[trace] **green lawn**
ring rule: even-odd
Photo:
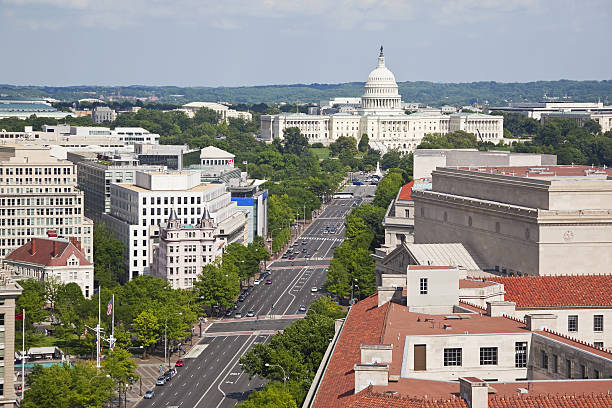
[[[312,148],[311,146],[310,150],[320,159],[326,159],[330,157],[330,152],[329,148],[325,147],[321,148]]]

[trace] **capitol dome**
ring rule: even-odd
[[[381,45],[380,53],[378,59],[378,66],[370,72],[365,88],[365,92],[362,98],[362,109],[364,113],[374,114],[379,113],[383,114],[396,113],[404,113],[401,109],[401,97],[398,92],[398,88],[394,75],[385,65],[385,58],[383,52],[383,48]]]

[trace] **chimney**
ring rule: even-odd
[[[370,385],[380,385],[387,386],[389,378],[389,366],[382,364],[355,364],[354,369],[355,387],[353,392],[357,393],[368,387]]]
[[[509,301],[493,301],[491,302],[486,302],[487,308],[487,315],[493,317],[499,317],[504,315],[512,316],[516,309],[516,303]]]
[[[82,250],[80,242],[76,237],[69,237],[69,241],[81,252]]]
[[[57,240],[53,240],[52,243],[53,241],[52,253],[52,257],[56,257],[58,255],[57,252]]]
[[[37,249],[36,247],[36,243],[37,239],[36,238],[32,238],[31,241],[31,254],[33,255],[35,254]]]
[[[460,387],[460,395],[466,402],[470,408],[488,408],[488,384],[480,379],[475,377],[459,377]]]
[[[528,314],[525,316],[525,320],[528,330],[533,331],[546,329],[553,330],[557,330],[557,315],[553,314]]]
[[[371,364],[392,363],[392,358],[393,344],[360,344],[361,356],[361,364]]]

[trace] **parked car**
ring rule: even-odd
[[[230,307],[230,310],[229,308],[225,314],[226,317],[231,317],[233,313],[232,309]]]
[[[289,260],[293,260],[295,257],[293,254],[289,256]]]
[[[184,363],[182,359],[180,359],[176,361],[175,366],[176,367],[183,367],[184,365]]]
[[[245,294],[241,294],[238,298],[239,303],[240,302],[244,302],[245,298],[246,300],[246,296]]]
[[[282,256],[282,259],[286,259],[288,256],[285,252]]]
[[[242,318],[242,313],[238,311],[239,312],[236,312],[234,316],[236,317],[234,318]]]
[[[165,376],[161,376],[157,378],[156,382],[156,386],[162,386],[166,384],[167,380]]]
[[[272,284],[272,280],[271,279],[267,279],[269,280],[266,280],[265,284],[268,285]]]
[[[255,311],[253,310],[249,310],[247,313],[247,317],[254,317],[255,315]]]
[[[144,395],[144,399],[151,399],[153,398],[155,394],[153,390],[147,390]]]
[[[306,245],[307,243],[307,241],[306,240],[302,240],[301,243],[302,245]]]
[[[265,272],[269,274],[270,272],[271,274],[271,269],[270,268],[266,268],[265,271]]]
[[[311,292],[316,293],[314,292],[318,292],[318,288],[316,287],[312,287],[311,290]]]
[[[172,375],[170,370],[166,372],[165,371],[164,376],[166,380],[166,382],[170,382],[171,378],[172,380]]]
[[[262,282],[261,281],[260,279],[256,279],[253,283],[255,284],[253,285],[258,285]]]

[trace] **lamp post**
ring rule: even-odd
[[[165,319],[165,323],[164,328],[165,326],[164,335],[164,362],[169,369],[169,362],[167,359],[167,350],[168,352],[167,345],[167,322],[169,315],[167,315]],[[173,314],[173,316],[182,315],[182,313],[180,312],[176,314]]]
[[[286,387],[286,373],[283,367],[277,364],[273,364],[265,363],[265,366],[268,367],[273,367],[275,366],[281,368],[281,369],[283,372],[283,379],[285,389]]]
[[[354,305],[355,301],[354,300],[354,288],[356,285],[358,289],[360,287],[354,283],[357,282],[357,279],[354,278],[351,283],[351,295],[350,304],[353,305]]]

